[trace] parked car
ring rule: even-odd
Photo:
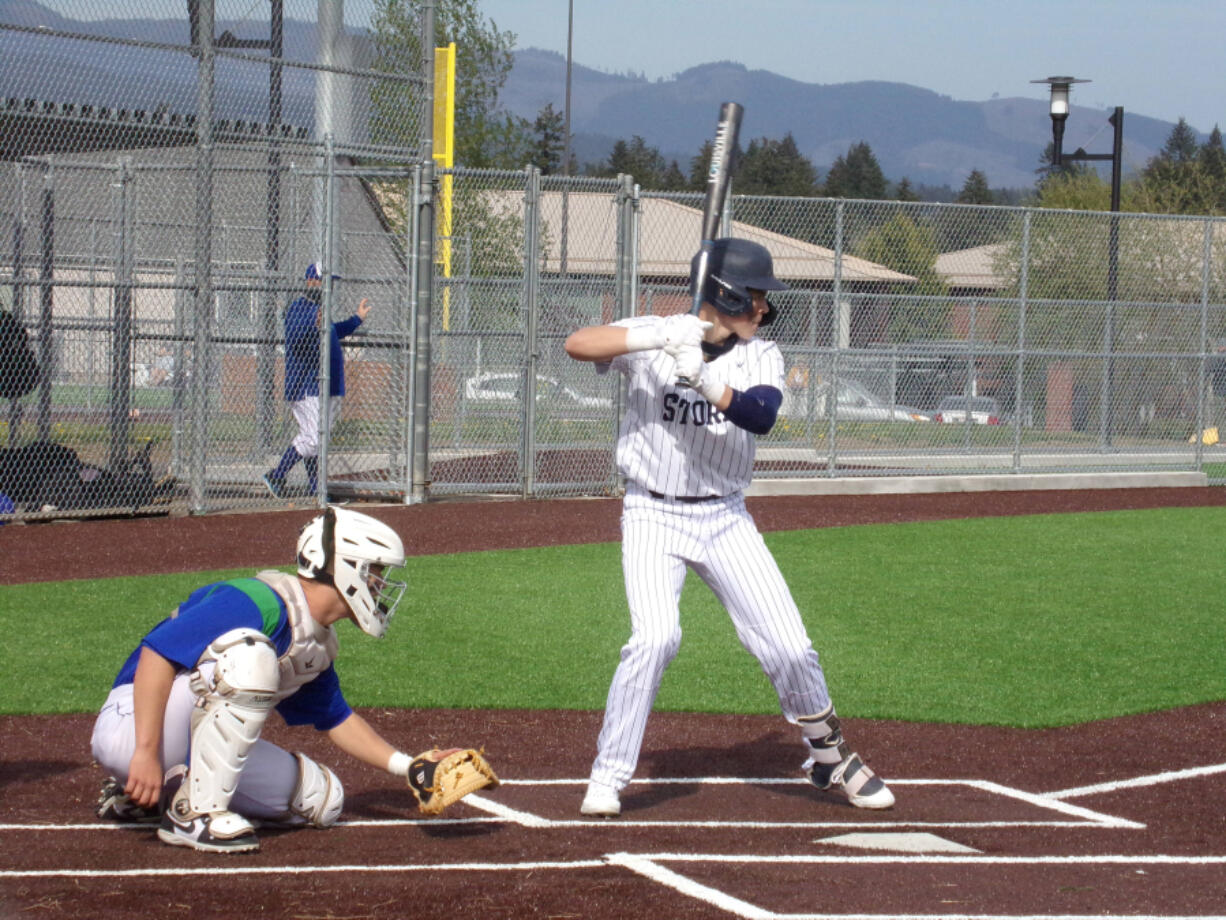
[[[523,374],[515,372],[485,372],[466,379],[464,386],[465,399],[481,403],[510,406],[522,401]],[[612,410],[612,400],[608,397],[588,395],[551,377],[538,374],[536,378],[536,400],[538,404],[566,409]]]
[[[835,410],[837,421],[878,421],[927,422],[931,420],[929,415],[914,407],[892,404],[880,398],[862,384],[852,379],[839,379],[838,394]],[[785,417],[804,418],[809,410],[809,394],[802,389],[787,390],[780,414]],[[828,383],[820,384],[812,396],[813,412],[817,418],[827,418],[830,387]]]
[[[1002,418],[998,403],[994,398],[979,396],[970,397],[954,395],[941,398],[933,417],[936,422],[947,423],[967,423],[969,414],[969,421],[975,424],[998,425],[1002,423]]]

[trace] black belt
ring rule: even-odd
[[[672,496],[654,491],[648,490],[649,493],[653,498],[684,503],[700,503],[719,500],[725,497],[720,495],[700,496]]]

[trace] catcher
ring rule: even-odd
[[[147,634],[122,667],[92,730],[92,755],[108,773],[96,809],[100,819],[159,823],[158,837],[166,843],[219,854],[258,850],[255,823],[326,828],[337,821],[345,799],[341,783],[333,770],[301,753],[291,753],[259,737],[268,714],[274,707],[288,725],[312,724],[345,753],[406,780],[422,812],[435,815],[466,794],[499,782],[479,750],[427,751],[415,759],[392,745],[346,703],[333,664],[337,654],[336,622],[349,618],[368,635],[382,637],[406,586],[388,576],[406,561],[402,542],[391,528],[365,514],[333,506],[304,526],[297,543],[297,575],[272,570],[199,588]]]

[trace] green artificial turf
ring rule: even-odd
[[[843,716],[1030,726],[1057,725],[1226,698],[1226,627],[1222,613],[1221,547],[1226,546],[1226,509],[1191,508],[998,518],[832,528],[766,534],[808,625],[838,709]],[[375,640],[342,623],[338,670],[350,702],[357,706],[600,709],[628,627],[617,543],[414,557],[406,565],[410,588],[385,640]],[[102,702],[115,671],[140,636],[198,584],[242,573],[209,573],[0,587],[0,626],[13,645],[0,672],[0,712],[11,713],[91,711]],[[691,574],[682,597],[682,649],[665,676],[656,708],[716,712],[777,713],[777,699],[757,664],[739,645],[727,616],[706,588]]]

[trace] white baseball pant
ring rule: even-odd
[[[293,754],[266,740],[258,739],[253,746],[240,776],[237,790],[230,803],[230,809],[249,818],[277,820],[288,812],[299,774],[297,761]],[[135,723],[132,684],[124,684],[112,689],[95,722],[91,742],[93,757],[106,772],[125,783],[135,747]],[[164,769],[189,760],[191,715],[197,699],[190,687],[189,672],[182,672],[173,682],[164,717],[160,756]],[[201,665],[201,670],[211,676],[213,662]]]
[[[297,433],[291,443],[300,456],[306,458],[318,456],[320,437],[320,398],[316,394],[291,403],[291,411],[297,425]],[[340,417],[343,397],[332,396],[329,404],[330,426],[334,426]]]
[[[648,719],[665,670],[679,649],[681,634],[679,600],[688,565],[713,591],[730,616],[741,644],[758,660],[776,692],[785,718],[794,724],[799,716],[821,712],[831,703],[823,671],[782,573],[749,515],[741,493],[702,503],[685,503],[655,497],[630,484],[622,507],[623,570],[632,630],[611,683],[590,780],[621,790],[630,780],[637,764]]]

